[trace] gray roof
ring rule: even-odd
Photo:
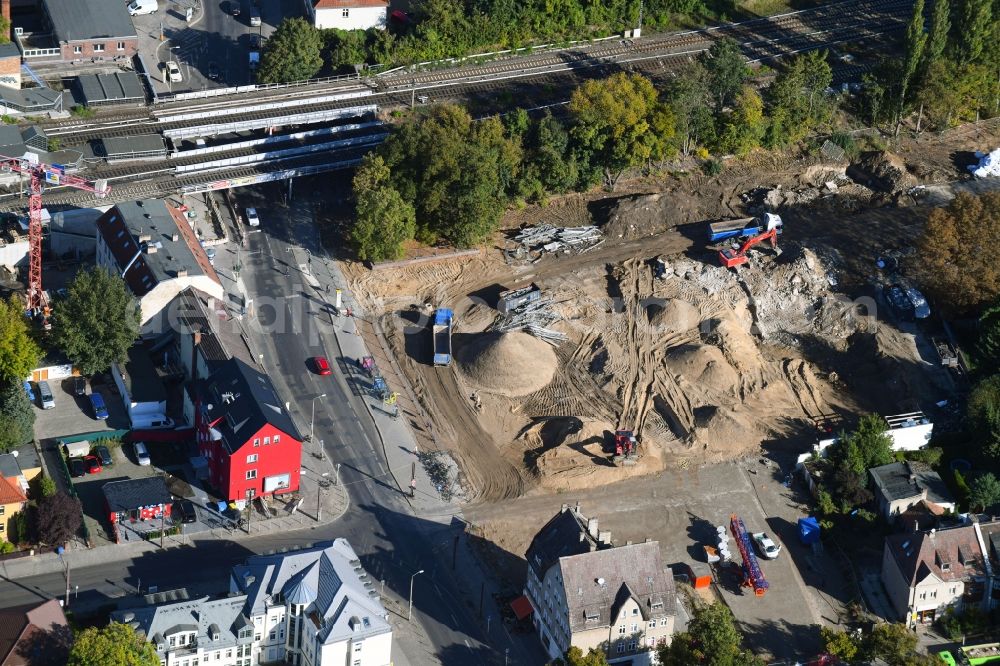
[[[213,650],[252,643],[253,635],[239,640],[237,634],[240,626],[244,626],[245,620],[241,614],[246,602],[244,594],[213,599],[208,596],[190,600],[170,601],[160,604],[116,610],[111,613],[111,621],[128,624],[155,644],[167,644],[170,635],[177,632],[197,631],[197,643],[202,649]],[[161,655],[166,651],[156,646]],[[218,631],[218,639],[212,636]]]
[[[542,579],[546,571],[562,557],[590,552],[598,549],[603,546],[587,532],[587,519],[580,513],[578,508],[563,506],[561,511],[539,530],[526,551],[526,559],[538,579]]]
[[[650,541],[560,558],[559,563],[566,597],[571,632],[609,626],[618,613],[621,606],[627,599],[634,598],[638,604],[644,620],[674,614],[676,592],[670,568],[664,566],[658,542]]]
[[[105,483],[102,488],[110,512],[117,513],[133,510],[143,506],[170,505],[172,498],[163,477],[156,476],[136,479],[130,479]]]
[[[91,240],[96,239],[96,221],[105,211],[108,207],[104,209],[96,208],[83,208],[54,212],[50,213],[49,229],[51,233],[59,233],[87,238]]]
[[[109,158],[122,157],[127,157],[135,155],[147,155],[152,154],[163,155],[167,152],[162,135],[156,134],[144,134],[140,135],[119,137],[108,137],[101,140],[105,156]]]
[[[21,475],[21,471],[17,457],[9,453],[0,454],[0,477],[3,477],[13,479]]]
[[[39,455],[33,443],[29,442],[16,449],[18,464],[21,470],[36,468],[41,468],[41,463]]]
[[[62,92],[43,87],[15,89],[0,85],[0,99],[6,104],[17,108],[23,111],[41,111],[55,109],[62,97]]]
[[[255,362],[243,336],[243,330],[239,320],[224,301],[218,300],[194,288],[188,288],[181,292],[158,316],[163,318],[163,323],[159,330],[172,330],[181,335],[191,335],[194,330],[201,330],[199,350],[206,362],[209,373],[213,373],[231,358],[239,358],[251,365]]]
[[[62,43],[82,40],[137,37],[137,33],[126,8],[126,3],[119,0],[43,0],[46,12],[52,24],[53,32]]]
[[[233,567],[233,580],[240,592],[246,594],[246,607],[244,614],[250,617],[264,613],[266,608],[278,604],[284,604],[286,599],[311,599],[305,609],[305,615],[319,627],[318,638],[324,644],[392,632],[387,619],[387,613],[349,543],[341,538],[308,550],[276,555],[251,557],[246,564]]]
[[[21,53],[17,45],[12,40],[4,43],[0,44],[0,59],[5,58],[12,58],[17,57],[20,61]]]
[[[117,366],[124,375],[124,380],[130,396],[133,402],[164,402],[167,398],[166,390],[162,381],[158,375],[155,367],[146,350],[138,346],[129,347],[127,361]]]
[[[137,75],[133,72],[117,72],[108,74],[82,74],[77,77],[76,88],[81,97],[80,102],[88,104],[141,101],[145,101],[145,91]]]
[[[15,125],[0,125],[0,155],[4,155],[12,157],[21,157],[27,150],[24,140],[20,131]]]
[[[887,501],[894,501],[921,497],[925,488],[927,491],[927,500],[937,504],[943,503],[954,504],[954,500],[940,476],[923,463],[907,461],[887,464],[869,470],[877,489]]]

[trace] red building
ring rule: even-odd
[[[301,456],[301,436],[268,377],[241,360],[233,357],[222,364],[202,385],[196,408],[198,419],[198,443],[200,452],[208,461],[210,483],[224,499],[231,501],[295,491],[299,488]]]

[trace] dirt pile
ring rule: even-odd
[[[456,350],[458,367],[467,381],[473,386],[484,391],[510,397],[521,397],[542,389],[550,383],[557,370],[558,362],[554,351],[548,344],[523,332],[514,331],[505,333],[485,333],[477,335]]]
[[[894,194],[907,191],[918,183],[916,178],[909,173],[903,160],[895,154],[883,151],[865,152],[847,168],[847,174],[858,183],[879,191]]]
[[[606,221],[601,230],[610,239],[630,240],[662,232],[680,225],[696,222],[700,222],[718,215],[717,204],[699,197],[681,196],[668,191],[664,193],[627,196],[619,198],[608,210]]]
[[[646,306],[646,314],[651,329],[665,336],[677,335],[688,331],[697,327],[700,322],[700,314],[697,307],[681,299],[664,299],[653,302]]]
[[[711,345],[692,344],[680,346],[669,351],[665,360],[666,366],[676,375],[697,386],[702,390],[722,394],[734,395],[739,382],[739,375],[719,348]]]

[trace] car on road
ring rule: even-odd
[[[249,46],[250,50],[259,50],[262,44],[263,39],[261,34],[253,32],[249,34]]]
[[[38,381],[39,396],[40,404],[43,409],[51,409],[55,407],[54,397],[47,381]]]
[[[331,375],[331,369],[326,357],[321,356],[313,357],[313,365],[316,373],[322,376]]]
[[[197,520],[196,510],[194,504],[189,500],[175,500],[171,510],[171,516],[174,522],[193,523]]]
[[[109,416],[102,394],[96,392],[89,395],[91,405],[96,419],[101,420],[106,420]]]
[[[96,474],[102,471],[101,463],[97,456],[90,455],[83,458],[88,474]]]
[[[753,533],[753,539],[757,546],[760,553],[764,558],[772,560],[777,558],[781,551],[781,546],[775,543],[767,533],[763,532]]]
[[[221,78],[221,70],[218,64],[214,62],[210,62],[207,69],[207,77],[211,80],[216,81]]]
[[[77,478],[85,476],[86,472],[86,466],[83,460],[79,458],[70,458],[68,462],[69,473],[72,478]]]
[[[259,226],[260,222],[256,209],[252,207],[248,207],[245,212],[248,226],[253,227]]]
[[[147,447],[143,442],[134,442],[134,450],[137,463],[142,466],[149,466],[151,463]]]
[[[83,377],[73,377],[73,387],[74,395],[78,396],[82,396],[86,394],[86,379]]]
[[[261,27],[261,18],[260,11],[256,7],[252,7],[250,11],[249,22],[250,27]]]
[[[178,65],[175,61],[167,61],[165,65],[166,78],[172,83],[179,83],[183,80],[181,72]]]
[[[109,450],[106,446],[101,445],[94,447],[93,454],[98,457],[104,467],[110,466],[114,463]]]
[[[240,16],[241,12],[241,6],[239,2],[235,0],[231,0],[228,4],[227,10],[226,11],[234,17]]]

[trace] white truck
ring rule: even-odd
[[[127,8],[130,16],[136,16],[156,13],[159,9],[158,0],[134,0],[127,5]]]

